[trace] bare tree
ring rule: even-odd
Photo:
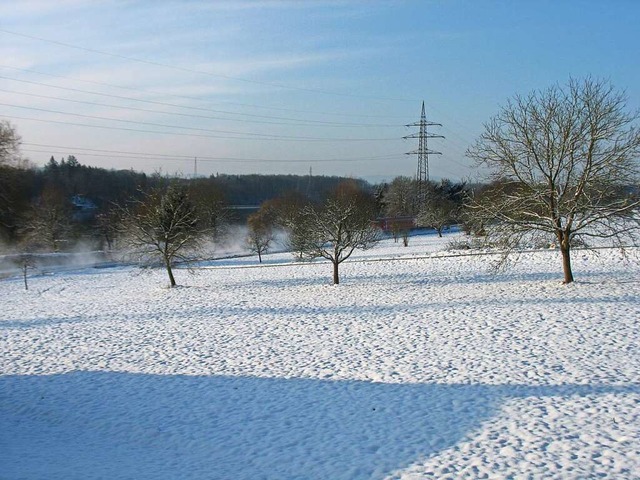
[[[376,206],[375,201],[370,195],[363,191],[354,182],[345,182],[337,187],[321,206],[309,206],[305,211],[312,229],[312,239],[306,247],[306,255],[310,257],[321,257],[331,261],[333,265],[333,284],[339,284],[339,265],[350,257],[356,249],[366,249],[372,247],[379,239],[379,230],[373,221],[376,213]]]
[[[273,226],[269,219],[262,215],[258,212],[249,216],[247,223],[248,225],[247,243],[251,251],[258,254],[260,264],[262,261],[262,255],[268,251],[274,239]]]
[[[125,241],[139,261],[146,262],[158,259],[162,261],[169,277],[171,287],[177,286],[173,273],[173,266],[176,261],[192,261],[198,258],[196,254],[203,232],[199,229],[195,206],[191,202],[185,188],[177,185],[172,185],[164,192],[157,190],[143,194],[141,198],[133,200],[130,205],[122,209],[124,235]]]
[[[409,177],[404,176],[400,176],[393,179],[389,186],[385,195],[385,214],[392,216],[404,216],[415,215],[417,212],[417,184],[415,180]]]
[[[389,227],[395,241],[397,241],[400,236],[403,240],[403,244],[406,248],[409,243],[409,236],[411,228],[415,226],[411,218],[415,218],[418,211],[417,184],[415,180],[405,176],[398,176],[390,183],[388,188],[384,197],[385,205],[385,215],[389,216],[388,223]]]
[[[100,239],[100,247],[102,250],[106,246],[107,252],[111,252],[116,244],[116,240],[121,232],[121,213],[117,206],[113,205],[99,213],[95,217],[94,228],[95,232]]]
[[[439,183],[430,182],[425,189],[425,203],[421,207],[418,217],[418,223],[422,226],[434,228],[441,238],[443,230],[451,225],[456,223],[459,217],[463,198],[462,193],[465,184],[461,183],[455,184],[445,178]]]
[[[197,209],[199,217],[203,227],[211,234],[211,239],[215,241],[225,234],[227,228],[231,217],[228,207],[228,203],[222,190],[210,182],[209,179],[195,179],[190,182],[189,187],[189,196]]]
[[[28,290],[28,273],[29,269],[35,268],[36,264],[35,258],[33,254],[28,252],[24,252],[16,256],[15,261],[16,266],[20,269],[22,273],[24,286],[25,290]]]
[[[294,223],[291,223],[287,230],[288,236],[286,241],[286,245],[290,252],[294,255],[295,259],[301,261],[305,260],[305,253],[313,242],[313,227],[308,216],[304,214],[304,209],[300,216],[296,218]]]
[[[20,164],[21,160],[19,153],[19,149],[21,140],[14,127],[6,120],[0,120],[0,165],[9,166],[17,166]]]
[[[486,124],[485,131],[467,154],[479,164],[489,168],[500,190],[486,196],[490,201],[475,203],[474,208],[478,215],[485,218],[486,230],[510,249],[517,247],[525,239],[541,236],[547,239],[555,239],[561,251],[565,284],[573,281],[570,252],[577,241],[592,237],[612,239],[616,245],[623,246],[638,228],[638,200],[625,193],[625,188],[638,183],[638,157],[640,150],[640,133],[635,125],[639,113],[626,113],[626,96],[605,82],[588,78],[582,81],[571,80],[566,87],[556,86],[510,100],[500,113]]]
[[[69,239],[71,232],[71,205],[69,200],[59,188],[51,187],[45,187],[41,195],[33,203],[23,229],[24,241],[28,243],[32,248],[49,250],[57,253]]]
[[[20,146],[21,140],[14,127],[7,120],[0,120],[0,225],[3,229],[12,230],[18,225],[16,221],[17,199],[21,186],[18,185],[16,168],[26,166],[24,161],[20,158]]]
[[[295,257],[299,260],[305,259],[305,252],[312,241],[312,230],[309,218],[305,213],[305,209],[310,205],[309,199],[297,192],[290,192],[282,196],[265,202],[261,206],[260,211],[270,219],[274,226],[281,229],[287,234],[286,245]]]
[[[436,231],[439,237],[442,237],[442,233],[444,229],[452,224],[457,213],[458,207],[453,201],[441,195],[436,195],[430,196],[427,193],[425,204],[418,217],[418,221],[419,225],[432,228]]]

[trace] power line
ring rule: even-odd
[[[347,141],[386,141],[395,140],[395,138],[367,138],[299,137],[265,134],[239,132],[220,130],[207,129],[174,125],[159,124],[151,122],[145,122],[81,114],[69,112],[10,104],[0,102],[1,106],[24,109],[77,117],[95,120],[101,120],[121,122],[131,124],[141,125],[165,128],[172,128],[193,131],[199,131],[224,134],[238,136],[222,136],[202,135],[190,134],[194,136],[202,136],[206,137],[242,140],[252,139],[269,140],[321,142],[328,141],[334,141],[338,142]],[[188,134],[173,132],[163,132],[128,129],[120,127],[110,127],[95,125],[75,124],[82,126],[92,128],[103,128],[122,129],[150,133],[154,133],[176,135],[188,135]],[[40,121],[53,122],[52,120],[39,119]],[[68,125],[74,125],[72,122]]]
[[[455,118],[445,113],[440,109],[434,106],[427,103],[426,102],[427,107],[438,112],[443,116],[450,119],[453,123],[455,123],[460,126],[463,130],[470,130],[469,127],[464,125]],[[467,143],[472,143],[474,142],[469,142],[469,140],[464,138],[460,136],[459,138],[461,138]],[[450,132],[454,132],[446,127],[442,127],[446,130],[449,130]]]
[[[9,69],[23,72],[32,73],[49,77],[60,78],[77,82],[85,83],[119,89],[158,95],[203,102],[202,98],[183,95],[171,94],[150,90],[144,90],[137,88],[83,79],[79,79],[71,77],[28,69],[24,69],[0,64],[0,68]],[[312,114],[316,115],[335,116],[358,118],[407,118],[403,116],[396,115],[352,114],[341,112],[331,112],[313,111],[261,105],[225,101],[227,102],[219,102],[227,105],[231,105],[261,109],[283,111],[295,113],[301,113],[307,115]],[[242,113],[232,112],[232,114],[243,115]],[[207,103],[215,103],[205,100],[203,100]],[[180,108],[191,108],[185,106]],[[20,81],[16,79],[11,80]]]
[[[0,28],[0,32],[11,35],[61,46],[66,48],[70,48],[111,57],[148,65],[157,66],[174,70],[241,82],[272,87],[306,92],[327,95],[347,97],[394,101],[409,102],[409,99],[385,97],[371,95],[353,94],[337,92],[301,87],[289,86],[289,85],[253,80],[191,69],[154,61],[146,60],[108,52],[66,43],[21,33],[15,32]]]
[[[156,101],[103,93],[67,87],[63,87],[40,82],[36,82],[22,79],[17,79],[0,75],[0,79],[2,79],[47,87],[62,90],[124,100],[151,104],[156,105],[165,106],[217,113],[247,117],[272,119],[281,120],[286,120],[294,122],[305,122],[311,125],[344,126],[362,126],[373,127],[396,126],[398,125],[369,124],[358,124],[322,121],[316,120],[301,120],[293,118],[261,115],[240,113],[199,107],[188,106]],[[240,121],[242,120],[229,119],[228,120]],[[30,96],[36,94],[26,94]],[[119,108],[128,108],[126,107],[116,107]]]
[[[21,144],[32,147],[51,148],[59,150],[66,150],[63,152],[54,152],[50,150],[26,149],[22,149],[23,151],[52,154],[61,154],[74,152],[78,154],[90,156],[118,158],[126,158],[142,160],[170,160],[191,161],[195,157],[192,155],[174,154],[163,154],[144,152],[136,152],[121,150],[110,150],[80,147],[74,146],[66,146],[25,142]],[[387,160],[398,157],[394,154],[389,155],[369,156],[358,157],[336,158],[302,159],[281,159],[230,157],[217,157],[202,155],[197,155],[198,161],[211,162],[264,163],[323,163],[346,162],[358,162],[376,160]]]
[[[347,163],[370,162],[372,158],[352,159],[327,159],[323,160],[303,159],[289,159],[285,160],[271,159],[229,158],[223,157],[212,159],[197,157],[197,162],[228,163],[248,164],[255,163],[261,164],[266,163],[282,163],[286,164],[305,163]],[[101,157],[114,159],[118,158],[125,159],[150,160],[177,161],[193,161],[193,157],[184,158],[178,157],[162,157],[158,158],[151,156],[145,156],[141,158],[136,156],[118,155],[102,154],[96,153],[78,152],[83,155],[93,157]],[[27,149],[21,149],[25,152],[36,153],[43,153],[49,155],[60,154],[64,154],[69,152],[53,152],[49,150]],[[397,156],[389,156],[383,159],[388,160]]]
[[[455,131],[445,126],[441,127],[446,131],[450,133],[459,139],[462,143],[467,145],[468,146],[472,145],[474,142],[467,138],[461,135]],[[462,150],[466,150],[466,146],[465,148]]]
[[[12,90],[0,89],[0,92],[22,95],[33,97],[96,106],[150,113],[213,120],[220,120],[247,123],[254,123],[274,125],[297,126],[329,127],[333,128],[338,127],[342,128],[347,127],[368,127],[398,127],[398,125],[386,124],[361,124],[345,123],[317,122],[321,124],[304,124],[305,120],[296,123],[290,122],[274,122],[255,120],[250,120],[219,117],[163,111],[124,106],[72,99],[17,91]]]

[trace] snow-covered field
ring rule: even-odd
[[[640,478],[640,251],[632,251],[629,263],[616,250],[574,253],[575,284],[562,286],[559,253],[551,251],[524,254],[516,266],[496,275],[489,271],[493,256],[444,256],[446,241],[431,235],[413,238],[409,249],[389,241],[341,266],[341,286],[330,285],[330,264],[291,264],[287,254],[270,255],[261,267],[254,258],[217,261],[191,275],[179,269],[176,275],[181,288],[167,289],[163,270],[142,274],[130,267],[70,271],[32,278],[26,292],[19,277],[0,281],[0,479],[213,479],[524,478]]]

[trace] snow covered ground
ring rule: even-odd
[[[388,241],[341,266],[341,286],[330,285],[331,267],[327,263],[293,264],[287,254],[270,255],[262,266],[253,257],[213,262],[191,275],[180,269],[176,274],[181,287],[169,290],[163,270],[144,273],[130,267],[68,271],[32,278],[26,292],[19,277],[0,281],[0,479],[214,479],[553,478],[640,478],[640,251],[632,251],[628,262],[616,251],[574,252],[575,285],[562,285],[559,252],[548,251],[524,254],[517,265],[496,275],[489,271],[493,256],[444,256],[445,240],[430,235],[413,238],[409,249]]]

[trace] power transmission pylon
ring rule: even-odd
[[[429,155],[440,155],[443,153],[428,149],[428,138],[446,138],[441,135],[435,135],[428,132],[427,128],[431,126],[442,126],[441,124],[427,121],[425,113],[425,106],[423,100],[420,121],[405,125],[408,127],[419,127],[419,132],[405,136],[403,139],[419,138],[418,149],[405,153],[408,155],[417,155],[418,159],[418,165],[416,178],[417,184],[417,193],[419,205],[424,205],[427,188],[429,181]]]
[[[306,196],[309,197],[311,192],[312,184],[312,166],[310,166],[309,171],[309,177],[307,187]]]

